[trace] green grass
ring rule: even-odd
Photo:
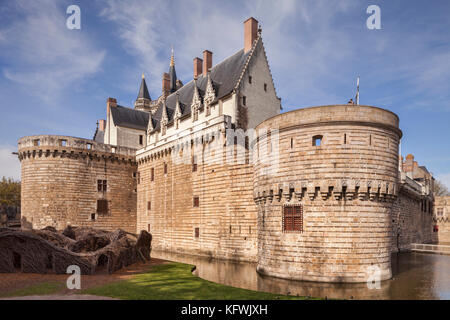
[[[0,293],[0,297],[2,298],[11,297],[28,296],[35,295],[46,295],[55,293],[63,289],[64,287],[65,286],[61,283],[55,282],[44,282],[21,289],[6,293]]]
[[[262,299],[272,300],[275,299],[306,299],[301,297],[289,296],[275,294],[248,290],[227,286],[215,283],[199,278],[191,273],[192,266],[180,263],[171,263],[151,267],[147,273],[136,275],[132,279],[112,283],[105,285],[84,290],[82,294],[89,294],[112,297],[121,299],[142,300],[210,300],[223,299],[227,300],[232,299],[240,300],[253,299],[257,300]]]

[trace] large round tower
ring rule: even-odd
[[[391,207],[397,193],[398,169],[398,146],[402,134],[399,128],[399,119],[394,113],[377,107],[349,105],[333,105],[301,109],[278,115],[263,122],[256,128],[258,137],[255,143],[259,154],[255,161],[254,186],[254,196],[258,209],[258,273],[279,277],[300,280],[335,282],[366,282],[370,274],[380,276],[382,280],[391,278],[390,244],[391,238]]]

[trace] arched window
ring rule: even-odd
[[[321,146],[322,144],[323,136],[321,135],[316,135],[312,137],[312,145],[315,146]]]

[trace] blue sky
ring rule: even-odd
[[[105,118],[106,97],[115,97],[119,104],[131,106],[138,92],[141,74],[145,73],[152,98],[159,97],[161,89],[161,74],[168,71],[171,45],[175,51],[177,75],[185,83],[192,78],[192,59],[208,49],[214,53],[213,63],[217,63],[243,47],[243,21],[251,15],[261,22],[263,38],[277,91],[285,111],[307,106],[346,103],[355,93],[356,76],[361,76],[360,103],[386,108],[398,114],[403,132],[402,154],[413,153],[419,162],[450,187],[450,1],[366,1],[362,0],[256,1],[192,1],[104,0],[12,1],[0,0],[0,174],[20,178],[19,163],[10,153],[15,150],[18,137],[36,134],[59,134],[92,138],[97,119]],[[81,7],[81,30],[66,29],[66,7],[75,3]],[[366,8],[373,3],[381,8],[381,30],[368,30]]]

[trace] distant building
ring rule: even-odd
[[[435,198],[434,217],[433,215],[435,225],[433,230],[435,235],[435,239],[437,243],[450,245],[450,196],[440,196]]]

